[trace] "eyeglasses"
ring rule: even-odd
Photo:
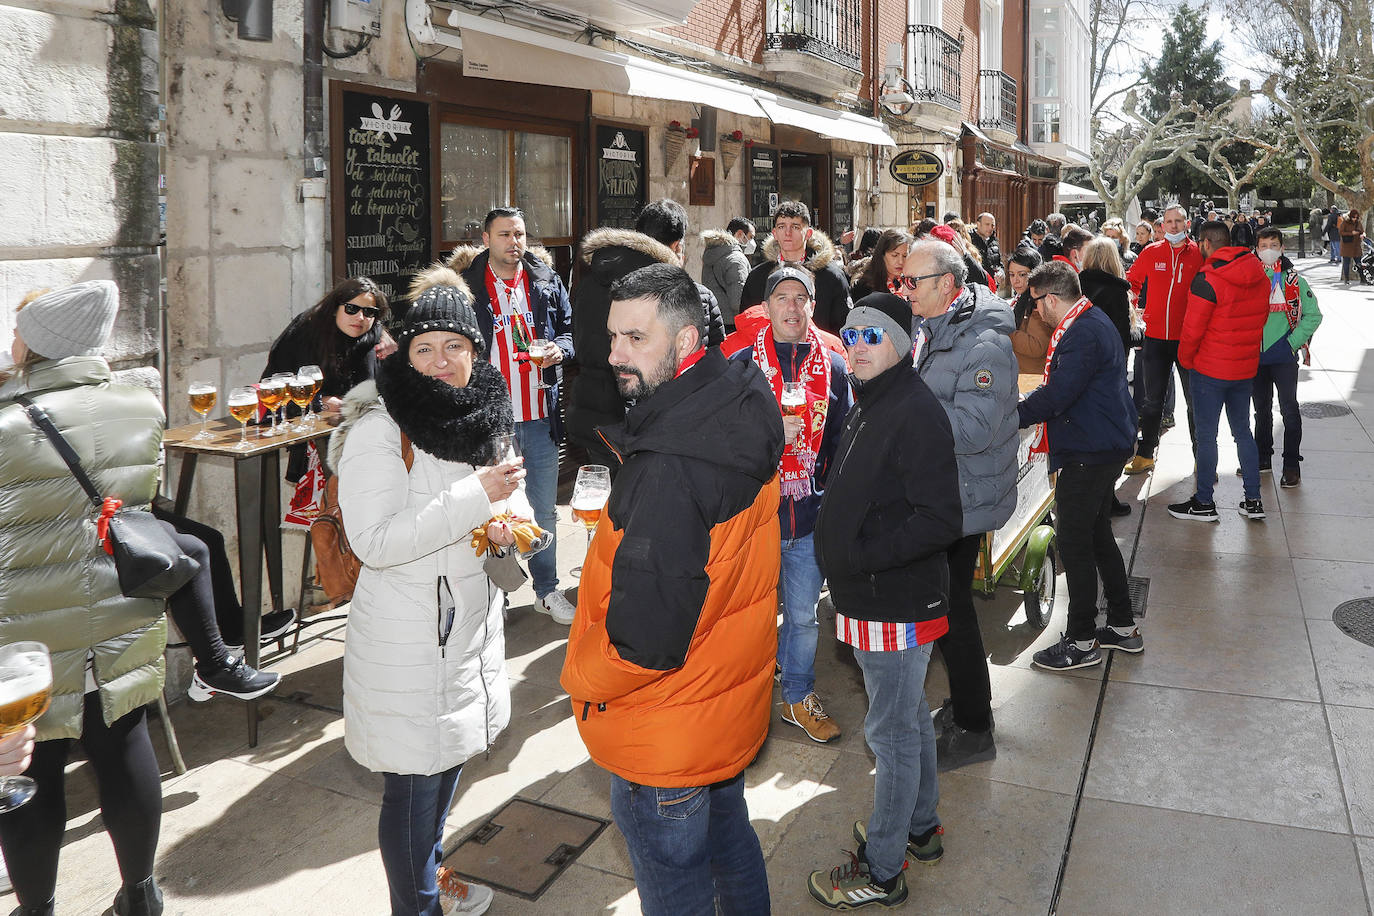
[[[854,347],[861,338],[867,346],[875,346],[881,344],[885,338],[885,329],[878,327],[868,327],[864,328],[846,328],[840,331],[841,340],[846,347]]]
[[[372,319],[379,317],[381,313],[381,309],[376,307],[365,307],[351,302],[343,304],[343,308],[346,314],[350,316],[354,316],[361,312],[365,318]]]
[[[1044,299],[1050,294],[1046,293],[1039,296],[1031,296],[1029,300],[1038,305],[1039,302]]]
[[[919,283],[926,279],[938,277],[943,275],[943,273],[932,273],[913,277],[905,275],[898,275],[897,282],[899,287],[914,291]]]

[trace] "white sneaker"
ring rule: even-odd
[[[575,615],[575,606],[570,603],[560,590],[554,590],[536,602],[536,609],[551,616],[555,622],[564,625],[569,625],[573,622]]]
[[[477,916],[486,912],[494,899],[494,892],[490,887],[464,881],[450,869],[440,866],[437,871],[436,878],[440,893],[441,910],[447,916],[458,914],[462,916]]]

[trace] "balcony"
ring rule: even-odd
[[[1014,139],[1017,132],[1018,116],[1017,84],[1015,79],[1000,70],[979,70],[981,100],[980,115],[977,123],[980,128],[1006,132]]]
[[[962,42],[936,26],[923,24],[913,24],[908,27],[911,58],[911,81],[914,97],[919,101],[933,102],[959,113],[961,107],[961,66]]]
[[[763,62],[766,68],[775,73],[779,82],[814,92],[838,92],[856,90],[861,76],[861,29],[863,12],[860,0],[767,0]]]

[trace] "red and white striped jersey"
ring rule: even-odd
[[[497,277],[488,265],[485,278],[493,317],[493,341],[489,358],[506,379],[511,395],[514,420],[519,423],[547,417],[544,391],[538,388],[539,370],[527,356],[528,343],[538,338],[534,317],[529,305],[529,274],[520,266],[515,277],[509,281]]]

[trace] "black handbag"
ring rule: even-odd
[[[100,514],[100,531],[104,547],[114,558],[121,591],[127,597],[165,599],[189,582],[199,572],[200,564],[184,553],[158,520],[149,511],[121,508],[119,500],[102,498],[82,466],[80,459],[44,411],[27,397],[16,397],[30,419],[49,439]]]

